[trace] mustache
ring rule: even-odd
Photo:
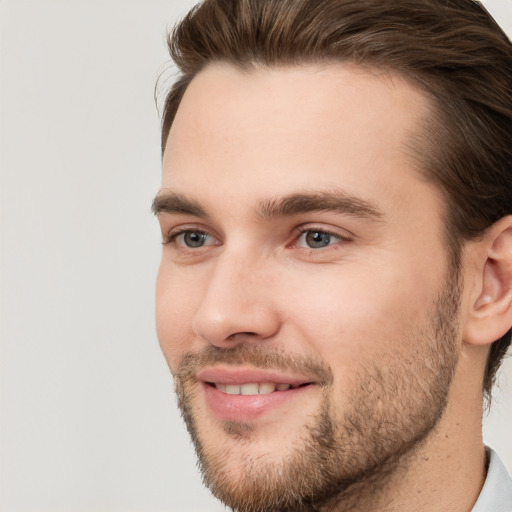
[[[186,383],[197,382],[197,374],[199,370],[207,366],[218,364],[223,364],[235,366],[248,365],[259,369],[288,372],[297,375],[305,376],[313,382],[326,387],[332,384],[333,376],[331,369],[328,365],[311,357],[295,354],[286,354],[277,347],[265,347],[255,344],[242,344],[227,348],[221,348],[211,345],[195,351],[190,351],[184,354],[174,375],[175,380],[183,384]]]

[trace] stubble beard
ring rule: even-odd
[[[352,393],[342,414],[337,415],[333,403],[332,374],[328,368],[316,362],[262,350],[258,345],[241,345],[228,349],[209,347],[200,353],[190,353],[185,356],[175,375],[176,390],[182,415],[195,446],[204,483],[218,499],[237,512],[310,512],[322,509],[345,511],[364,510],[368,495],[386,487],[386,483],[398,469],[403,470],[415,449],[423,443],[435,429],[446,407],[450,385],[458,362],[457,321],[461,293],[458,277],[454,275],[441,291],[427,322],[413,334],[413,349],[406,355],[396,355],[378,363],[361,365],[352,382]],[[267,454],[245,457],[235,476],[231,468],[226,466],[226,452],[204,444],[196,419],[194,387],[197,367],[215,362],[236,364],[247,363],[255,366],[307,370],[322,379],[322,399],[317,414],[305,425],[304,432],[280,461],[267,461]],[[257,439],[257,427],[235,422],[224,422],[224,433],[234,442],[249,445]]]

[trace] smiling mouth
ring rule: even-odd
[[[199,371],[198,379],[204,391],[204,397],[209,410],[219,420],[243,423],[251,423],[274,410],[280,411],[285,404],[292,404],[317,383],[303,376],[285,376],[278,372],[264,371],[252,368],[240,368],[210,367]]]
[[[286,391],[310,385],[312,383],[304,383],[295,385],[286,383],[254,383],[234,384],[230,384],[207,382],[208,385],[213,387],[222,392],[231,395],[243,395],[247,396],[256,395],[264,395],[281,391]]]

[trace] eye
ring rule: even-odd
[[[320,249],[341,241],[345,239],[342,237],[326,231],[314,229],[310,229],[308,230],[304,230],[300,236],[299,236],[295,245],[296,247],[300,247],[312,249]]]
[[[188,231],[183,233],[177,238],[182,240],[184,244],[188,247],[192,248],[196,248],[205,245],[209,235],[207,233],[194,231]]]
[[[174,233],[171,232],[168,237],[164,240],[164,244],[172,244],[192,249],[200,248],[204,246],[215,245],[216,243],[215,239],[209,234],[203,231],[195,230],[182,230]]]

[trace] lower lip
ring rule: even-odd
[[[300,396],[312,387],[311,385],[302,386],[284,391],[276,391],[267,394],[249,395],[231,395],[223,392],[211,385],[203,383],[207,405],[216,417],[222,420],[246,423],[253,421],[268,412]]]

